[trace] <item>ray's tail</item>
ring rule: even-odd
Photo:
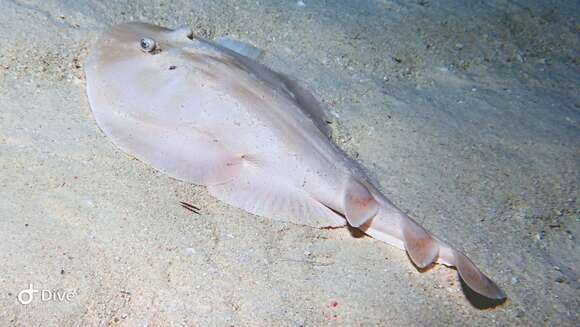
[[[351,180],[344,195],[345,215],[350,225],[363,231],[374,238],[405,250],[414,264],[422,270],[436,262],[448,266],[456,267],[459,275],[466,285],[474,291],[492,300],[502,300],[506,298],[505,294],[493,281],[480,271],[474,263],[465,255],[432,235],[415,221],[396,207],[370,185]]]

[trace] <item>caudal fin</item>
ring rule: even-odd
[[[452,249],[454,253],[455,263],[454,263],[462,280],[474,291],[488,298],[496,300],[501,300],[506,298],[506,294],[490,279],[481,272],[469,258],[459,251]]]

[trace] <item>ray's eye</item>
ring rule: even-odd
[[[149,53],[151,53],[156,50],[157,45],[156,44],[155,40],[151,39],[152,38],[145,37],[140,40],[140,47],[142,51]]]

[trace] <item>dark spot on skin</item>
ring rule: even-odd
[[[177,67],[175,65],[171,65],[170,67],[169,65],[169,70],[175,70]]]

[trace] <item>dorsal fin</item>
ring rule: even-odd
[[[431,264],[436,260],[439,253],[439,248],[436,240],[422,227],[409,217],[404,216],[406,219],[401,220],[401,224],[404,240],[405,248],[415,265],[421,269],[425,268]]]
[[[377,214],[379,206],[376,200],[366,187],[353,178],[350,178],[345,189],[344,199],[345,215],[347,220],[351,226],[358,227],[362,225]]]

